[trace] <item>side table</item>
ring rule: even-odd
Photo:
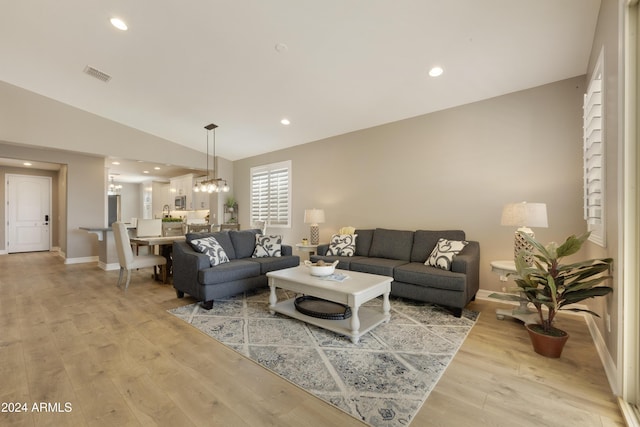
[[[308,244],[298,243],[295,245],[298,251],[309,253],[309,257],[312,255],[314,255],[316,250],[318,246],[317,244]]]
[[[496,309],[496,315],[497,319],[502,320],[507,316],[520,320],[526,324],[531,324],[538,323],[538,316],[537,312],[530,310],[527,302],[522,301],[518,307],[513,309]],[[500,281],[505,282],[509,280],[508,275],[516,273],[515,262],[511,260],[500,260],[498,261],[492,261],[491,263],[492,272],[499,274],[500,277]]]

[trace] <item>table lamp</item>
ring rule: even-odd
[[[548,227],[547,211],[545,203],[532,203],[523,202],[519,203],[510,203],[505,205],[502,212],[501,225],[506,226],[518,226],[519,228],[515,231],[514,238],[514,260],[521,250],[525,250],[532,254],[534,247],[526,241],[522,234],[526,234],[532,237],[536,237],[533,231],[530,227]],[[525,256],[525,260],[530,266],[533,262],[533,255]]]
[[[323,209],[306,209],[304,215],[304,223],[310,224],[310,242],[313,246],[319,244],[319,230],[318,223],[325,223],[325,217]]]

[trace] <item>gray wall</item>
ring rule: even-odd
[[[234,162],[235,192],[240,208],[241,224],[249,226],[249,170],[253,166],[292,159],[293,185],[293,225],[291,229],[268,229],[283,234],[287,243],[294,243],[309,235],[308,226],[303,223],[304,208],[324,208],[327,222],[320,225],[321,241],[325,241],[342,226],[395,228],[400,229],[463,229],[468,239],[480,241],[481,250],[481,288],[500,291],[502,284],[490,270],[490,260],[513,259],[513,228],[499,225],[504,203],[522,201],[547,203],[550,228],[533,230],[542,241],[562,241],[570,234],[583,232],[586,227],[582,217],[582,101],[585,80],[583,76],[451,109],[327,139]]]
[[[618,2],[614,0],[603,0],[600,11],[587,76],[590,79],[601,49],[604,48],[604,111],[605,179],[606,195],[605,193],[606,248],[590,243],[586,245],[585,258],[601,258],[610,257],[614,259],[614,293],[606,297],[587,301],[588,306],[602,317],[595,319],[599,329],[604,338],[613,362],[617,364],[619,324],[618,319],[619,315],[618,294],[620,279],[624,267],[619,251],[620,238],[623,234],[622,223],[618,219],[621,214],[622,200],[620,196],[623,183],[619,176],[622,169],[622,154],[621,131],[622,119],[619,106],[622,99],[620,95],[620,86],[622,82],[619,66],[619,35],[621,31],[618,18],[619,10]],[[611,317],[611,332],[606,326],[605,318]]]

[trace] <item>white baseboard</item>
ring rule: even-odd
[[[604,368],[612,391],[615,395],[619,395],[618,389],[617,372],[617,368],[609,352],[602,336],[593,318],[593,316],[587,313],[574,312],[562,310],[561,313],[564,315],[578,316],[584,318],[595,346]],[[480,289],[476,295],[477,299],[511,304],[517,306],[518,302],[507,301],[490,298],[489,295],[494,293],[503,294],[502,292],[491,291]],[[572,307],[584,309],[588,309],[587,305],[579,304],[574,304]]]
[[[627,426],[630,427],[640,427],[640,415],[637,408],[619,397],[618,402],[620,408]]]
[[[119,270],[120,268],[120,264],[118,263],[105,263],[101,261],[98,261],[98,267],[106,271]]]
[[[617,367],[608,350],[602,335],[592,315],[587,313],[583,314],[593,340],[602,363],[612,391],[614,395],[620,395],[619,385],[617,378]]]
[[[8,251],[6,250],[0,250],[0,255],[7,255],[8,253]]]
[[[86,263],[97,262],[98,260],[98,256],[93,256],[91,257],[68,258],[65,258],[64,264],[77,264]]]

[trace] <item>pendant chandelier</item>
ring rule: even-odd
[[[110,180],[108,190],[108,195],[116,195],[120,194],[122,189],[122,185],[120,184],[116,184],[113,176],[110,176]]]
[[[209,193],[220,192],[229,192],[230,189],[226,180],[216,177],[216,153],[215,130],[218,126],[212,123],[204,127],[207,131],[207,174],[205,179],[195,184],[193,190],[195,192],[205,192]],[[211,169],[209,167],[209,135],[212,131],[213,135],[213,162]]]

